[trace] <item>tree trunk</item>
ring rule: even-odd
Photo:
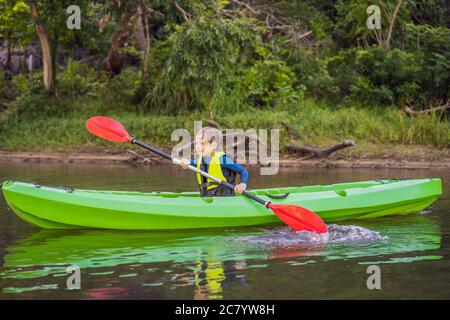
[[[102,65],[103,70],[117,74],[121,72],[123,65],[124,55],[119,51],[125,44],[128,40],[131,33],[131,25],[132,19],[136,12],[136,9],[123,15],[122,19],[121,24],[114,34],[109,52]]]
[[[150,31],[147,17],[145,13],[145,11],[143,15],[144,26],[144,30],[146,41],[146,47],[144,52],[143,69],[144,76],[147,77],[149,76],[148,65],[149,58],[150,52]]]
[[[389,51],[391,47],[391,40],[394,26],[397,15],[403,2],[403,0],[398,0],[397,4],[392,15],[391,20],[390,18],[390,23],[387,35],[385,42],[384,40],[383,48],[385,51]]]
[[[135,32],[136,44],[137,48],[143,53],[143,58],[141,62],[144,76],[148,77],[148,59],[150,48],[149,28],[147,19],[146,10],[143,9],[141,5],[138,5],[136,14],[135,18],[136,26]]]
[[[58,63],[58,57],[59,37],[59,32],[57,28],[55,28],[53,34],[53,47],[51,51],[52,69],[52,70],[54,77],[54,84],[57,88],[57,73],[58,67],[57,69]]]
[[[144,17],[144,13],[141,5],[138,5],[137,8],[135,18],[135,31],[136,45],[138,49],[142,52],[145,52],[147,45],[146,41],[145,30],[143,21]]]
[[[14,97],[14,86],[12,83],[12,74],[13,70],[12,65],[12,55],[11,50],[13,46],[11,42],[10,41],[6,41],[7,49],[7,56],[4,68],[4,79],[6,83],[6,90],[5,95],[7,99],[11,99],[11,101]]]
[[[287,146],[287,150],[290,152],[304,154],[309,154],[311,158],[312,157],[323,158],[329,158],[331,154],[341,149],[354,146],[355,144],[356,143],[352,140],[346,140],[342,142],[330,147],[324,148],[318,148],[306,146],[299,147],[290,145]]]
[[[44,86],[46,90],[50,90],[53,85],[53,74],[52,65],[51,52],[48,37],[44,27],[39,21],[39,16],[36,3],[33,1],[29,2],[30,11],[34,21],[36,29],[39,39],[42,53],[43,69],[43,78]]]
[[[6,41],[7,52],[7,56],[5,64],[5,69],[7,73],[11,73],[12,71],[12,57],[11,50],[12,46],[10,41]]]

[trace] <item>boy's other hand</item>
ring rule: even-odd
[[[248,186],[244,183],[239,183],[241,184],[236,185],[234,190],[235,190],[236,193],[242,194],[243,192],[247,187]]]
[[[181,159],[181,163],[180,166],[184,169],[188,169],[189,165],[190,165],[190,161],[186,159]]]

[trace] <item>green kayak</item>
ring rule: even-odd
[[[200,197],[197,191],[180,193],[160,192],[145,193],[139,192],[83,190],[41,186],[29,183],[6,181],[2,188],[7,202],[14,212],[24,220],[36,226],[47,229],[84,229],[88,228],[149,230],[227,227],[281,223],[277,216],[263,206],[243,196],[207,198]],[[403,215],[418,212],[430,206],[442,193],[441,179],[394,179],[334,184],[327,186],[314,186],[262,189],[254,190],[250,192],[274,203],[299,205],[315,212],[326,222],[354,219],[373,218],[390,215]]]

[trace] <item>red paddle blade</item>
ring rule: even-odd
[[[86,121],[86,127],[89,132],[101,138],[114,142],[131,142],[133,138],[130,136],[122,124],[112,118],[100,116],[94,116]]]
[[[304,230],[312,232],[321,233],[327,233],[327,226],[319,216],[313,212],[305,208],[300,207],[295,205],[291,205],[275,204],[271,203],[268,207],[284,222],[291,227],[297,231],[302,231]]]

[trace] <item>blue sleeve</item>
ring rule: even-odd
[[[238,173],[240,176],[240,182],[243,183],[247,184],[248,180],[248,171],[244,168],[238,165],[226,155],[223,155],[221,159],[221,163],[222,167],[224,167],[228,169]]]
[[[197,166],[197,162],[195,160],[191,160],[190,163],[190,165],[195,166]]]

